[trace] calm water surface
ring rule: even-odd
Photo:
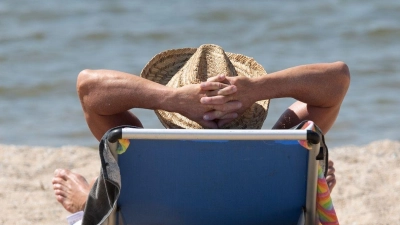
[[[361,145],[382,139],[400,140],[399,128],[400,114],[400,12],[400,0],[326,1],[321,2],[305,1],[272,2],[268,1],[197,1],[193,0],[88,2],[74,1],[22,1],[2,0],[0,7],[0,143],[8,144],[57,146],[66,145],[96,146],[97,142],[91,135],[86,125],[75,90],[76,75],[84,68],[106,68],[138,74],[149,59],[159,52],[167,49],[185,47],[197,47],[205,42],[221,45],[226,51],[240,53],[253,57],[270,72],[301,64],[341,60],[349,65],[352,76],[352,83],[336,123],[327,136],[329,146]],[[288,99],[271,100],[269,115],[263,128],[270,128],[279,116],[294,100]],[[146,110],[135,110],[147,128],[162,128],[154,114]]]

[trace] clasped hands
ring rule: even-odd
[[[217,75],[200,84],[188,85],[180,88],[180,99],[178,100],[177,107],[179,113],[207,128],[217,129],[237,118],[255,102],[249,95],[245,89],[250,87],[251,82],[250,78],[244,77],[228,77],[224,75]]]

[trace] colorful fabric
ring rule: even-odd
[[[129,139],[120,139],[118,140],[117,153],[119,154],[123,154],[127,149],[129,147],[130,141]]]
[[[332,200],[330,196],[330,191],[322,170],[321,166],[318,166],[318,171],[317,192],[317,214],[319,218],[320,224],[325,225],[339,225],[338,219],[334,208]]]
[[[323,169],[319,163],[318,168],[317,194],[317,213],[319,220],[320,224],[325,225],[337,225],[339,224],[330,194],[330,191],[325,178]],[[303,130],[311,130],[317,132],[315,124],[311,121],[307,121],[301,128]],[[298,143],[307,149],[311,150],[312,148],[310,143],[306,140],[300,140]]]
[[[316,128],[314,124],[314,122],[310,121],[306,121],[308,122],[305,122],[303,126],[299,129],[304,130],[311,130],[315,132],[316,132]],[[312,148],[312,145],[306,140],[299,140],[299,144],[305,148],[309,150],[313,149]]]

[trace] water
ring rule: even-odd
[[[352,83],[336,123],[327,136],[329,146],[361,145],[382,139],[400,140],[398,129],[400,118],[400,102],[399,97],[400,73],[400,2],[396,0],[374,1],[370,0],[336,1],[287,1],[283,3],[278,1],[197,1],[193,0],[155,1],[59,1],[24,1],[2,0],[0,7],[0,142],[5,144],[58,146],[71,145],[96,146],[97,142],[87,128],[75,90],[76,75],[85,68],[99,69],[104,68],[139,74],[144,65],[157,53],[167,49],[185,47],[197,47],[207,42],[221,45],[226,51],[244,54],[253,57],[270,72],[301,64],[341,60],[349,65],[352,76]],[[265,128],[270,128],[279,116],[293,101],[289,99],[272,100]],[[134,110],[147,128],[162,128],[154,114],[144,110]]]

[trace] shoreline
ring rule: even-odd
[[[0,196],[2,200],[0,204],[3,214],[0,219],[0,224],[67,224],[66,218],[69,214],[55,199],[51,182],[54,170],[58,168],[66,168],[82,174],[89,180],[98,175],[100,168],[97,149],[77,146],[48,147],[7,145],[0,144],[0,169],[2,173],[0,180]],[[347,146],[330,148],[330,157],[335,164],[337,184],[332,193],[333,202],[341,224],[396,224],[400,219],[400,207],[397,203],[400,199],[400,195],[395,193],[400,187],[400,183],[397,179],[400,173],[400,141],[380,140],[364,146]]]

